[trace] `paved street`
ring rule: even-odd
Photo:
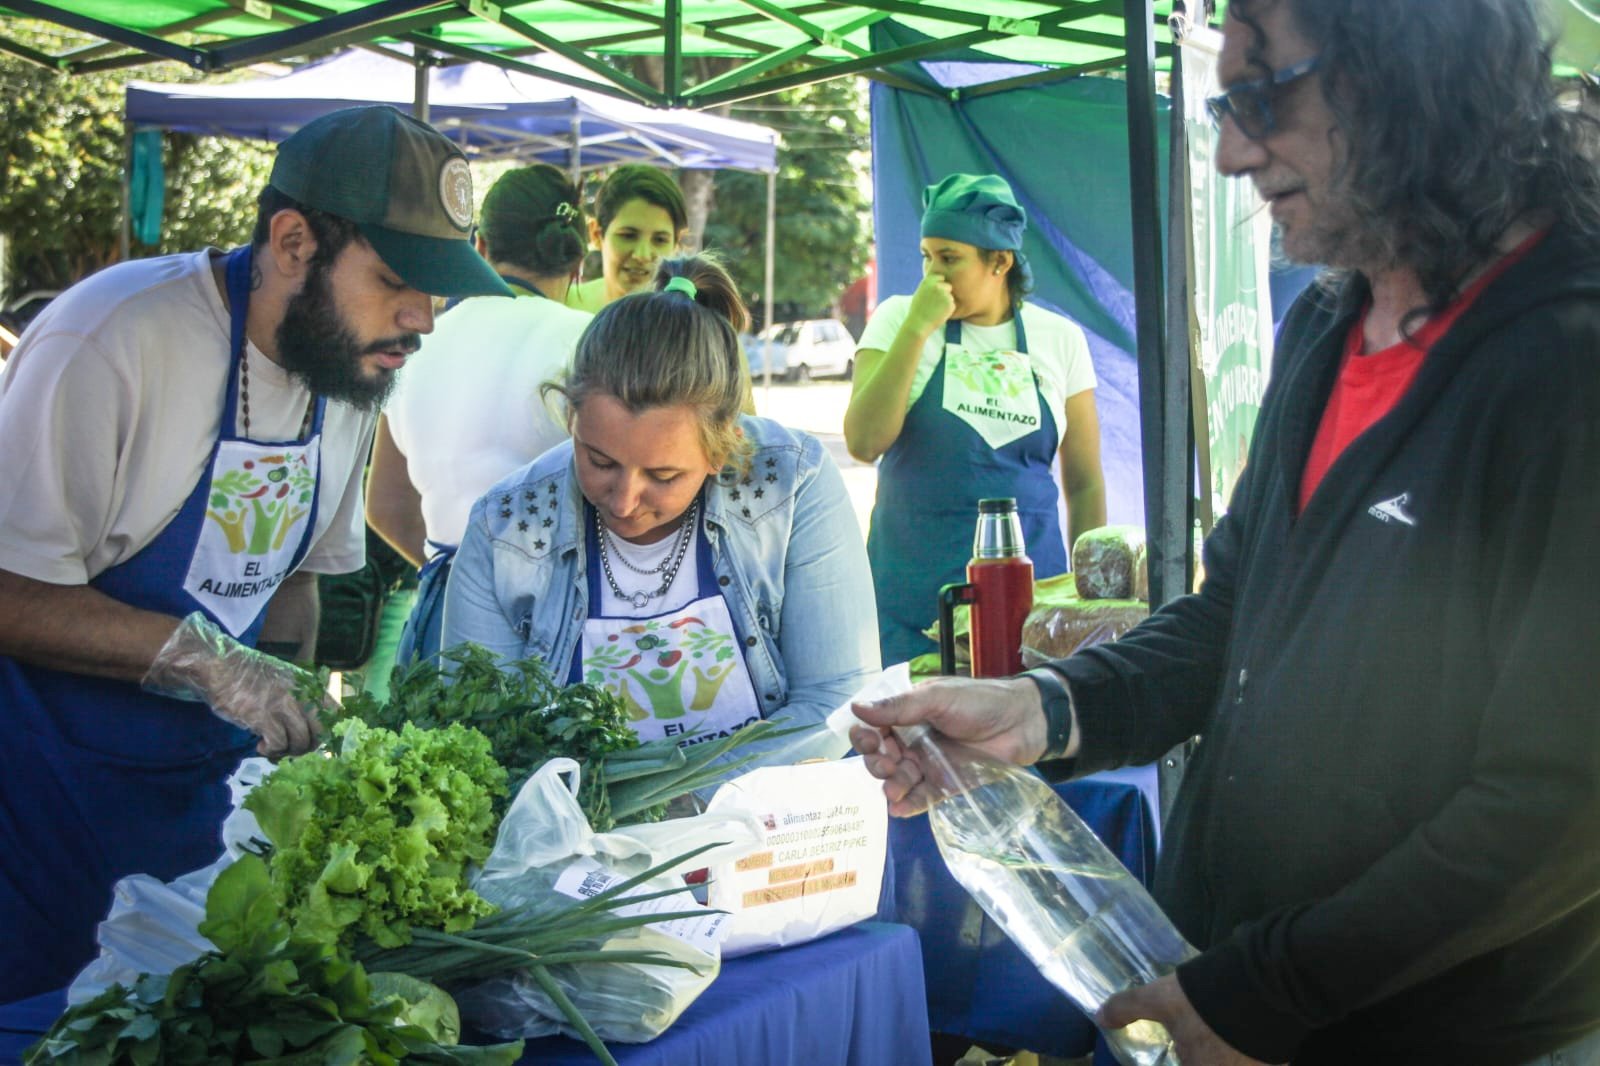
[[[857,463],[846,450],[842,434],[843,419],[850,393],[850,382],[833,380],[763,386],[758,378],[755,385],[755,400],[758,413],[788,426],[809,432],[823,443],[839,466],[864,536],[866,531],[875,491],[876,466]]]

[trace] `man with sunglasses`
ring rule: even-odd
[[[1100,1012],[1106,1026],[1148,1017],[1167,1025],[1184,1066],[1260,1063],[1512,1065],[1600,1063],[1600,620],[1593,601],[1600,573],[1600,315],[1600,179],[1592,124],[1558,105],[1533,0],[1230,0],[1219,72],[1225,92],[1209,103],[1220,124],[1219,169],[1256,185],[1291,257],[1332,268],[1287,314],[1248,467],[1205,549],[1205,583],[1128,635],[1011,681],[937,682],[857,712],[876,727],[925,720],[1000,757],[1075,774],[1152,759],[1194,733],[1201,738],[1170,819],[1154,892],[1200,954],[1170,975],[1112,998]],[[853,737],[900,814],[919,806],[921,769],[891,737],[859,728]]]

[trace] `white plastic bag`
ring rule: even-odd
[[[502,821],[494,849],[472,885],[480,895],[503,908],[551,905],[562,895],[582,898],[704,843],[724,844],[690,861],[694,868],[749,852],[762,842],[761,826],[744,813],[703,816],[595,835],[575,799],[580,767],[571,759],[552,759],[524,784]],[[630,963],[551,966],[548,973],[603,1040],[638,1043],[654,1038],[671,1025],[718,974],[725,916],[706,909],[703,917],[639,926],[588,946],[604,950],[652,950],[694,965],[698,970]],[[517,973],[461,990],[456,996],[464,1021],[500,1038],[534,1037],[559,1032],[582,1038],[528,973]],[[671,912],[698,908],[688,890],[642,906]],[[681,874],[667,871],[640,885],[640,893],[685,886]]]
[[[262,835],[254,815],[240,806],[246,794],[275,768],[269,759],[253,757],[245,759],[227,781],[234,809],[222,825],[223,853],[211,864],[166,883],[149,875],[136,873],[115,883],[110,911],[95,933],[101,953],[78,974],[67,991],[68,1004],[77,1005],[94,998],[114,984],[129,986],[142,974],[167,974],[215,948],[196,928],[204,917],[206,897],[216,877],[242,853],[242,846]]]

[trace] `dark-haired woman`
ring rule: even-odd
[[[1092,365],[1084,333],[1069,320],[1023,300],[1032,276],[1020,249],[1027,216],[1005,181],[997,176],[954,174],[925,190],[921,234],[924,279],[911,297],[890,297],[874,312],[861,337],[843,433],[851,455],[866,463],[881,459],[868,547],[873,569],[883,661],[900,662],[936,649],[922,631],[936,618],[939,587],[963,579],[980,497],[1016,497],[1028,551],[1040,579],[1067,571],[1069,541],[1063,541],[1052,465],[1059,460],[1072,538],[1106,521]]]
[[[601,253],[602,275],[573,286],[567,298],[568,305],[592,313],[627,294],[652,290],[660,262],[673,255],[688,224],[686,201],[680,188],[668,173],[639,163],[619,167],[604,182],[596,198],[595,216],[589,220],[589,240]]]
[[[565,425],[543,403],[539,387],[567,372],[578,338],[592,316],[565,306],[565,298],[584,249],[584,224],[575,187],[558,168],[540,164],[506,172],[487,193],[480,217],[479,250],[512,289],[515,299],[477,297],[462,301],[440,317],[435,330],[409,360],[379,422],[367,492],[367,518],[374,529],[421,570],[417,601],[395,657],[400,663],[437,653],[445,579],[473,502],[497,479],[566,438]]]
[[[542,656],[560,676],[605,686],[622,699],[641,738],[681,737],[689,745],[780,714],[809,730],[802,738],[779,738],[769,760],[841,755],[847,744],[832,740],[821,721],[879,669],[872,603],[859,600],[871,577],[857,524],[838,469],[815,438],[739,412],[749,379],[732,322],[744,314],[725,272],[699,257],[664,264],[661,292],[631,295],[603,309],[583,335],[568,382],[551,388],[565,400],[572,438],[499,483],[475,506],[452,573],[445,612],[444,646],[473,640],[507,659]]]

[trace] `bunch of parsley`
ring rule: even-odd
[[[494,759],[507,769],[510,797],[550,757],[571,757],[581,765],[579,803],[594,831],[603,833],[617,824],[658,820],[672,799],[723,780],[749,760],[719,761],[723,755],[745,744],[797,731],[769,721],[758,721],[734,733],[683,749],[675,737],[640,743],[621,702],[611,692],[589,683],[558,684],[543,659],[527,658],[502,664],[488,649],[467,643],[441,653],[442,666],[426,661],[394,669],[387,702],[358,691],[325,716],[325,725],[354,717],[372,725],[398,731],[406,722],[432,729],[454,723],[474,728],[488,737]],[[326,674],[309,682],[307,694],[326,691]],[[495,807],[501,815],[509,799]]]
[[[493,758],[507,770],[511,796],[549,757],[562,756],[577,760],[584,768],[580,801],[598,831],[610,826],[606,798],[595,767],[606,754],[640,746],[621,703],[605,690],[588,684],[558,685],[544,661],[531,657],[502,666],[492,653],[480,646],[467,643],[442,654],[443,665],[425,660],[393,670],[387,702],[362,692],[350,695],[333,715],[335,720],[352,717],[386,729],[399,730],[406,722],[430,729],[456,724],[474,728],[488,738]],[[507,800],[495,808],[502,814]]]

